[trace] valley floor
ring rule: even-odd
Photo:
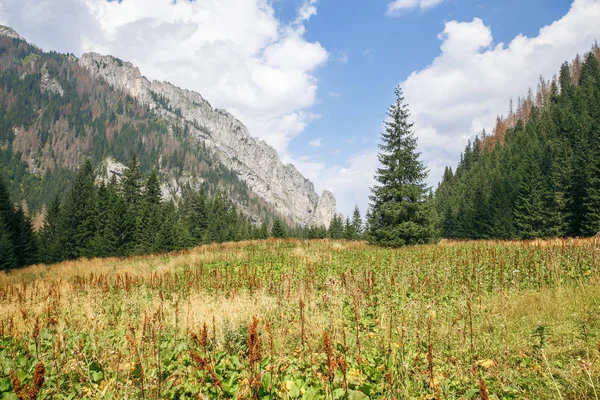
[[[361,242],[274,240],[205,246],[187,252],[133,258],[80,260],[51,266],[36,266],[0,275],[0,399],[28,398],[49,399],[195,398],[414,399],[567,399],[600,398],[600,239],[532,242],[452,242],[393,250],[373,247]]]

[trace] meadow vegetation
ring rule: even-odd
[[[71,261],[51,266],[35,266],[0,274],[0,399],[152,398],[389,399],[492,399],[597,398],[600,394],[600,238],[520,242],[443,242],[437,245],[384,249],[357,242],[335,241],[270,240],[205,246],[183,252],[163,255]]]

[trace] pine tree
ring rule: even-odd
[[[44,263],[51,264],[61,260],[61,244],[60,240],[61,234],[60,230],[61,206],[60,198],[57,195],[50,205],[44,217],[44,221],[41,229],[39,233],[40,241],[40,260]]]
[[[264,221],[262,222],[257,234],[257,239],[267,239],[269,235],[268,226],[266,222]]]
[[[351,224],[353,229],[353,235],[352,240],[357,240],[362,239],[363,231],[363,223],[360,212],[358,206],[355,206],[353,213]]]
[[[157,247],[157,240],[156,227],[160,226],[161,221],[160,216],[159,209],[161,201],[161,192],[157,172],[153,169],[146,182],[141,204],[141,208],[137,225],[135,239],[135,253],[142,254],[155,252]]]
[[[18,267],[17,266],[14,248],[10,233],[5,223],[2,215],[0,215],[0,271],[10,269]]]
[[[400,87],[395,90],[396,102],[389,108],[388,115],[390,120],[385,122],[385,131],[382,135],[383,144],[379,145],[382,152],[378,156],[382,167],[377,170],[375,178],[379,184],[372,189],[371,202],[372,212],[369,237],[371,242],[379,245],[395,247],[414,244],[426,243],[432,239],[433,233],[430,208],[431,204],[427,200],[428,190],[425,183],[428,172],[419,158],[420,154],[417,151],[417,141],[412,130],[413,124],[409,122],[410,113],[404,101]]]
[[[89,158],[82,163],[79,169],[75,182],[63,210],[62,225],[61,229],[64,234],[63,241],[64,245],[63,259],[73,259],[85,256],[93,256],[92,241],[95,235],[96,225],[96,200],[95,198],[96,190],[94,182],[93,168]]]
[[[275,219],[275,220],[271,229],[271,237],[278,238],[285,238],[286,236],[286,231],[284,226],[280,219]]]
[[[123,241],[127,254],[129,254],[135,251],[136,241],[137,227],[139,223],[142,199],[142,195],[141,191],[143,184],[142,176],[139,167],[138,158],[134,155],[128,163],[126,168],[123,174],[123,178],[121,183],[124,203],[126,208],[125,213],[125,231],[122,233]]]
[[[37,239],[34,233],[31,219],[26,214],[23,207],[19,206],[15,211],[14,216],[14,221],[16,229],[15,239],[13,245],[15,250],[16,262],[18,267],[22,267],[34,264],[38,262],[38,246]]]
[[[342,216],[336,213],[333,217],[328,230],[328,237],[332,239],[344,239],[344,222]]]
[[[4,269],[17,268],[17,260],[15,255],[14,236],[15,238],[14,223],[14,211],[7,188],[4,183],[4,180],[0,176],[0,270]]]
[[[532,168],[528,172],[529,174],[526,180],[523,182],[518,200],[515,206],[515,222],[520,238],[527,239],[531,239],[544,237],[545,231],[545,226],[546,210],[542,193],[542,185],[540,173],[537,169]]]
[[[347,216],[345,220],[344,228],[343,233],[343,237],[347,240],[355,240],[356,235],[354,229],[353,224],[352,226],[351,220],[349,216]]]

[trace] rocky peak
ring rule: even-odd
[[[101,78],[115,88],[122,90],[167,118],[179,120],[188,124],[192,133],[199,142],[204,142],[207,147],[213,150],[218,159],[231,170],[236,172],[254,193],[263,199],[277,211],[299,224],[305,226],[313,225],[328,226],[336,211],[336,203],[333,194],[326,190],[320,198],[315,192],[313,183],[300,174],[292,164],[284,165],[273,148],[263,141],[251,136],[245,126],[227,111],[215,109],[198,93],[182,89],[166,82],[150,81],[143,77],[139,69],[132,64],[113,57],[100,55],[95,53],[83,54],[78,62],[94,76]],[[159,97],[168,101],[168,108],[156,101]]]
[[[24,40],[15,30],[9,27],[0,25],[0,36],[3,36],[8,37],[14,39]]]

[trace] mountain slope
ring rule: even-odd
[[[315,193],[313,184],[299,173],[294,166],[281,163],[275,150],[262,141],[252,138],[243,124],[224,110],[213,109],[200,94],[178,88],[168,83],[147,81],[134,66],[113,57],[87,54],[78,60],[72,56],[44,52],[24,41],[10,28],[0,27],[0,77],[0,103],[3,107],[2,113],[9,116],[0,127],[0,142],[5,166],[12,163],[11,174],[18,170],[30,180],[41,180],[44,175],[66,176],[76,168],[82,156],[91,156],[93,161],[113,165],[114,160],[124,164],[133,153],[139,154],[143,170],[157,168],[170,193],[179,192],[184,184],[208,184],[215,187],[226,186],[233,200],[249,213],[260,219],[268,213],[282,216],[291,223],[302,225],[328,225],[335,212],[335,198],[327,191],[320,197]],[[21,187],[22,197],[29,200],[25,189]],[[47,197],[48,193],[38,193],[38,198]]]

